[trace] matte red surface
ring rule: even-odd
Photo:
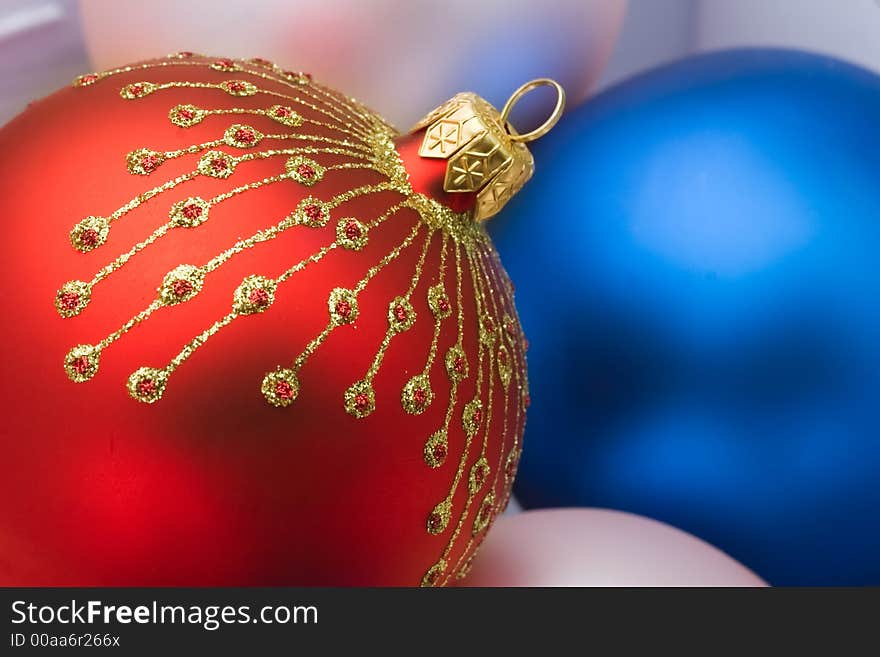
[[[446,159],[422,158],[418,152],[424,137],[424,129],[414,133],[400,137],[397,141],[397,149],[406,167],[410,177],[410,182],[414,190],[437,200],[457,212],[464,212],[472,210],[476,203],[476,193],[446,192],[443,187],[447,164]]]
[[[128,375],[141,365],[162,367],[192,338],[230,310],[233,290],[247,274],[274,276],[334,239],[336,218],[349,214],[368,222],[400,198],[395,192],[369,196],[344,205],[324,229],[295,228],[238,256],[207,278],[203,293],[185,304],[163,309],[103,353],[97,377],[83,385],[68,381],[62,366],[65,353],[77,343],[96,343],[150,303],[164,274],[180,263],[201,264],[240,238],[278,222],[307,194],[322,198],[382,178],[367,171],[334,171],[311,190],[287,180],[214,206],[208,223],[193,230],[175,229],[95,288],[90,306],[77,318],[60,319],[53,306],[54,293],[67,279],[89,280],[98,269],[166,222],[171,203],[194,194],[208,198],[222,190],[283,171],[284,157],[244,163],[227,182],[200,177],[148,202],[112,225],[107,244],[86,255],[72,250],[67,236],[73,224],[88,215],[106,215],[144,190],[194,168],[198,155],[169,161],[149,178],[127,174],[124,155],[138,146],[169,150],[218,138],[236,120],[273,135],[285,128],[261,116],[210,117],[191,129],[177,128],[168,121],[168,109],[181,102],[207,107],[269,107],[266,97],[233,98],[211,89],[169,89],[135,101],[121,101],[118,89],[135,80],[219,80],[240,77],[199,67],[172,67],[118,75],[81,89],[68,88],[38,102],[0,131],[0,202],[4,229],[0,249],[3,289],[0,331],[3,413],[0,443],[0,585],[415,585],[439,556],[454,524],[438,537],[425,532],[426,515],[446,494],[463,448],[459,403],[450,431],[450,453],[445,465],[433,471],[422,462],[423,441],[441,424],[449,391],[441,356],[455,340],[454,320],[445,321],[431,378],[437,398],[422,416],[405,415],[399,402],[402,385],[424,365],[433,326],[424,293],[436,281],[440,239],[435,239],[413,301],[419,318],[412,330],[395,338],[376,379],[377,409],[370,417],[357,421],[343,410],[343,391],[364,374],[385,332],[388,300],[404,292],[412,275],[421,239],[372,281],[360,297],[361,314],[355,325],[338,328],[301,371],[302,393],[290,409],[270,408],[258,390],[265,372],[288,365],[328,321],[326,299],[333,286],[351,286],[411,230],[418,216],[407,210],[370,234],[370,244],[361,253],[337,252],[278,288],[275,305],[265,314],[239,319],[210,340],[171,377],[164,398],[150,407],[130,399],[124,387]],[[491,431],[488,454],[493,475],[521,425],[502,436],[499,421]],[[465,343],[473,373],[460,387],[459,401],[475,394],[476,334],[471,325]],[[462,511],[466,492],[457,491],[453,519]],[[472,308],[470,277],[465,275],[465,308]],[[452,555],[455,561],[466,541],[459,541]],[[506,404],[496,385],[496,405]],[[447,270],[447,290],[453,291],[453,278]],[[328,165],[336,156],[315,156]],[[503,498],[503,476],[495,496]]]

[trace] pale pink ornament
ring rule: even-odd
[[[597,509],[554,509],[528,511],[498,518],[475,559],[470,573],[461,584],[468,586],[634,586],[638,587],[676,586],[767,587],[760,577],[718,549],[691,535],[661,522],[627,513]]]

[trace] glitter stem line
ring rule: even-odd
[[[380,370],[382,362],[394,336],[400,334],[393,325],[389,325],[371,364],[368,368],[362,380],[370,384]],[[428,234],[425,240],[420,256],[415,269],[415,274],[411,280],[408,288],[402,297],[408,303],[412,295],[420,280],[426,256],[430,245],[433,240],[434,233],[433,231]]]
[[[372,278],[399,256],[401,252],[411,244],[418,234],[422,224],[418,222],[404,241],[385,256],[375,265],[368,269],[366,274],[356,285],[352,290],[355,296],[363,291]],[[320,347],[332,331],[338,325],[332,318],[320,334],[310,342],[301,354],[295,360],[292,368],[296,373],[301,369],[314,352]]]

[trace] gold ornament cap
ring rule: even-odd
[[[475,220],[483,221],[495,215],[524,185],[534,173],[534,159],[525,144],[546,134],[561,117],[565,102],[565,91],[556,81],[545,77],[527,82],[515,91],[500,112],[486,100],[471,92],[460,93],[430,113],[413,128],[412,132],[424,130],[424,136],[418,152],[421,157],[448,160],[442,189],[451,193],[476,193],[476,201],[473,214]],[[548,86],[556,90],[557,100],[550,117],[535,130],[521,134],[509,123],[509,115],[516,103],[527,93],[542,86]]]

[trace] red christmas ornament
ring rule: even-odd
[[[507,276],[479,219],[493,213],[530,174],[530,157],[494,110],[472,95],[458,97],[432,115],[415,134],[400,138],[383,120],[350,98],[262,60],[215,59],[184,54],[78,78],[71,87],[33,105],[0,131],[0,186],[6,229],[2,250],[5,319],[2,324],[4,419],[0,476],[0,584],[10,585],[440,585],[463,573],[490,523],[507,502],[520,450],[527,396],[524,345]]]

